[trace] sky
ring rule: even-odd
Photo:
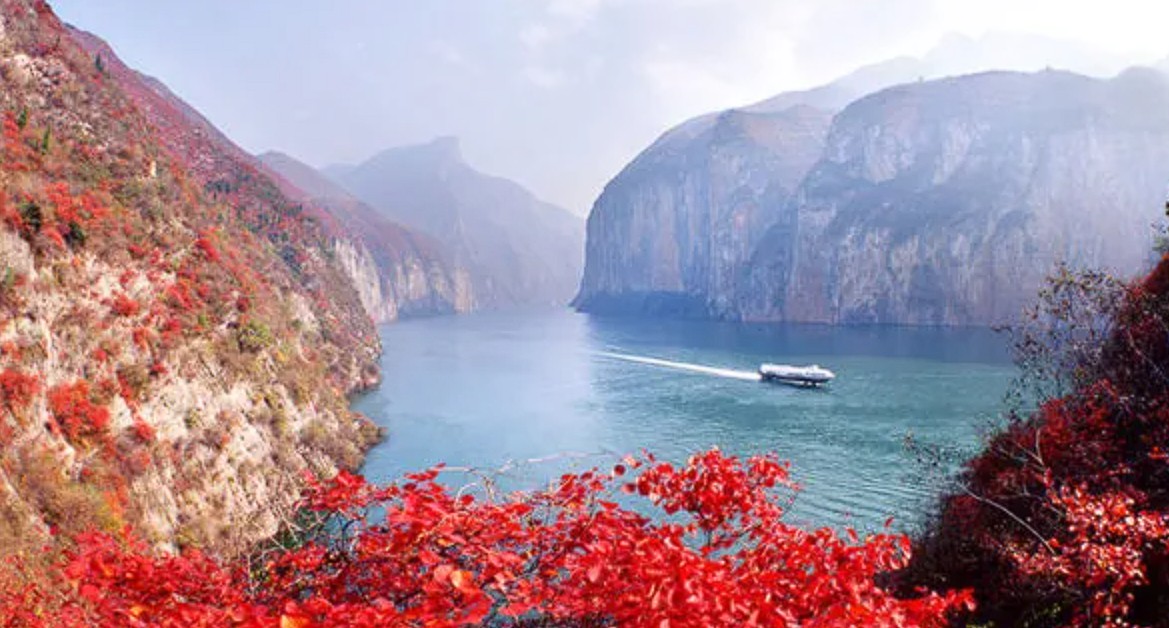
[[[976,39],[1001,32],[1058,40],[1058,45],[1033,46],[1018,37],[1010,51],[998,50],[995,64],[1033,70],[1049,65],[1106,75],[1130,63],[1148,63],[1169,56],[1163,25],[1169,22],[1169,3],[1140,0],[524,0],[50,0],[60,17],[107,40],[128,65],[160,79],[248,151],[281,150],[314,166],[359,162],[389,147],[425,142],[437,136],[459,136],[465,158],[479,170],[517,180],[542,198],[584,215],[609,179],[667,128],[697,114],[748,104],[784,91],[823,84],[860,66],[902,55],[924,55],[952,33]]]

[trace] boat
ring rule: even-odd
[[[835,377],[835,373],[818,365],[802,366],[779,364],[769,364],[765,363],[760,366],[758,371],[762,381],[767,382],[784,383],[802,386],[817,387],[832,381]]]

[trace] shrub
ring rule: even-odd
[[[55,420],[70,441],[75,442],[104,434],[110,419],[109,409],[94,404],[91,400],[89,383],[82,379],[72,384],[63,384],[51,388],[48,393],[49,408]]]
[[[1064,396],[1046,400],[1036,412],[1013,422],[991,438],[985,450],[968,463],[955,492],[944,498],[935,523],[919,541],[917,557],[906,574],[908,581],[929,586],[975,588],[981,613],[971,620],[1006,625],[1162,625],[1169,612],[1169,447],[1169,257],[1145,279],[1123,289],[1106,338],[1083,345],[1090,351],[1075,351],[1067,363],[1072,372],[1045,379],[1071,387]]]
[[[119,292],[114,296],[111,308],[116,315],[126,317],[134,316],[139,313],[140,309],[139,303],[124,293]]]
[[[0,392],[3,396],[4,402],[11,410],[18,410],[26,408],[40,391],[40,379],[35,375],[29,375],[8,367],[0,375]]]

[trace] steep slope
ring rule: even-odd
[[[746,319],[919,324],[989,324],[1014,319],[1057,260],[1132,276],[1150,261],[1151,225],[1158,217],[1169,172],[1169,81],[1151,70],[1133,70],[1107,81],[1061,72],[983,74],[892,88],[856,102],[835,118],[823,159],[812,169],[781,220],[770,229],[753,255],[746,291],[738,295],[738,312]]]
[[[42,0],[1,0],[0,9],[0,112],[5,130],[0,155],[0,429],[0,548],[15,552],[54,530],[66,535],[93,527],[116,530],[128,523],[153,542],[165,545],[197,544],[230,553],[274,532],[294,499],[304,470],[326,473],[356,465],[376,430],[349,410],[345,394],[376,380],[377,334],[335,257],[325,221],[282,195],[274,182],[224,146],[225,139],[197,115],[174,108],[121,64],[104,44],[99,55],[82,49]]]
[[[337,247],[339,260],[352,280],[368,313],[377,322],[390,322],[402,317],[465,312],[471,308],[473,297],[468,272],[447,262],[441,245],[425,235],[413,232],[388,219],[309,166],[281,153],[269,152],[259,157],[266,168],[288,184],[284,191],[309,205],[323,208],[352,236],[351,240],[340,240]]]
[[[776,113],[723,112],[711,126],[693,137],[667,136],[639,156],[606,187],[589,218],[584,280],[574,306],[590,312],[733,317],[741,270],[764,231],[779,219],[779,214],[809,167],[820,157],[831,113],[799,105]]]
[[[512,181],[479,173],[463,161],[456,138],[441,138],[425,145],[390,149],[349,170],[332,170],[341,173],[337,181],[346,189],[393,220],[430,235],[445,246],[455,264],[469,271],[476,308],[496,308],[529,304],[565,304],[571,297],[579,279],[583,242],[583,221],[565,210],[543,202]]]

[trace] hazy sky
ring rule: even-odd
[[[1098,52],[1104,69],[1126,62],[1148,62],[1169,55],[1169,43],[1164,34],[1169,8],[1150,0],[577,0],[51,0],[62,19],[104,37],[129,65],[163,80],[248,151],[282,150],[315,166],[361,160],[387,147],[426,141],[438,135],[459,135],[467,160],[483,171],[516,179],[546,199],[584,214],[608,179],[666,128],[693,115],[759,100],[782,91],[824,83],[863,64],[929,50],[948,32],[980,37],[989,31],[1012,31],[1068,40]],[[1039,64],[1065,65],[1057,58]]]

